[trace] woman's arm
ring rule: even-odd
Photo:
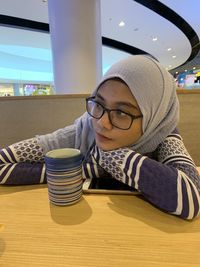
[[[46,181],[44,159],[43,161],[44,156],[42,147],[38,144],[37,138],[32,138],[19,142],[0,150],[0,184],[15,185],[45,183]]]
[[[200,190],[200,177],[193,162],[184,145],[179,134],[172,134],[158,147],[157,154],[157,160],[154,160],[135,152],[128,148],[123,148],[112,151],[101,151],[96,146],[93,152],[93,156],[105,170],[118,180],[133,187],[142,193],[146,199],[159,208],[165,211],[179,216],[186,219],[191,219],[198,215],[200,208],[200,198],[199,194]]]
[[[13,185],[35,184],[42,183],[46,183],[46,176],[45,171],[44,156],[47,151],[54,149],[68,147],[74,147],[75,143],[75,126],[71,125],[61,129],[49,134],[38,136],[34,138],[25,140],[14,144],[0,150],[0,184]]]

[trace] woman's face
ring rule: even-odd
[[[95,138],[97,146],[101,149],[106,151],[128,146],[133,144],[141,137],[142,133],[142,118],[138,118],[134,120],[130,128],[127,130],[118,129],[111,124],[109,120],[108,114],[106,111],[100,119],[92,118],[92,122],[94,130]],[[142,115],[136,100],[126,84],[118,80],[113,79],[104,82],[99,88],[95,97],[95,100],[105,107],[109,109],[118,109],[125,112],[135,116]]]

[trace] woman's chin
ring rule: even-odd
[[[102,150],[105,151],[109,151],[110,149],[106,146],[98,142],[96,142],[97,147]]]
[[[96,140],[96,144],[98,148],[104,151],[108,151],[115,150],[119,148],[120,147],[115,144],[107,143],[98,142],[100,141]]]

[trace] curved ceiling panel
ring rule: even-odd
[[[172,9],[188,23],[197,34],[198,39],[200,36],[200,21],[199,17],[200,1],[195,1],[192,5],[190,0],[165,0],[159,1],[153,0],[122,0],[101,0],[101,14],[103,42],[108,43],[109,39],[122,43],[119,45],[140,49],[152,55],[156,58],[168,69],[173,69],[187,61],[191,55],[192,49],[190,40],[182,30],[169,20],[153,11],[157,8],[157,13],[162,13],[159,8],[162,3]],[[9,52],[4,45],[11,45],[12,53],[16,53],[16,57],[20,57],[20,45],[28,51],[21,53],[22,62],[26,57],[30,60],[29,44],[32,49],[38,49],[36,53],[40,53],[44,49],[50,50],[50,39],[48,34],[31,31],[21,30],[20,36],[17,30],[5,27],[0,27],[0,35],[5,37],[1,39],[0,52],[8,56]],[[19,0],[15,1],[11,0],[0,0],[0,7],[1,5],[0,15],[4,15],[31,20],[34,22],[40,22],[43,27],[45,22],[48,27],[48,13],[47,2],[43,0],[27,0]],[[128,53],[122,51],[103,46],[103,64],[105,69]],[[153,3],[154,9],[145,7],[145,3],[148,4]],[[51,56],[48,51],[46,61],[51,60]],[[33,61],[37,64],[38,59],[31,56]],[[125,26],[120,27],[119,23],[123,21]],[[152,38],[157,38],[157,41],[153,41]],[[195,45],[199,49],[199,43]],[[168,51],[169,47],[172,50]]]
[[[171,69],[182,64],[189,58],[191,51],[191,46],[189,40],[185,35],[178,27],[148,8],[132,0],[121,1],[119,0],[102,0],[101,3],[102,29],[102,35],[110,38],[130,45],[143,50],[157,58],[164,66]],[[122,20],[125,24],[124,27],[120,27],[119,24]],[[157,41],[153,41],[153,38],[157,38]],[[171,47],[170,51],[166,50]]]

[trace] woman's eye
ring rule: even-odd
[[[116,113],[117,116],[120,117],[126,117],[127,115],[127,114],[120,110],[117,110]]]
[[[102,106],[97,102],[96,101],[95,106],[96,108],[100,108]]]

